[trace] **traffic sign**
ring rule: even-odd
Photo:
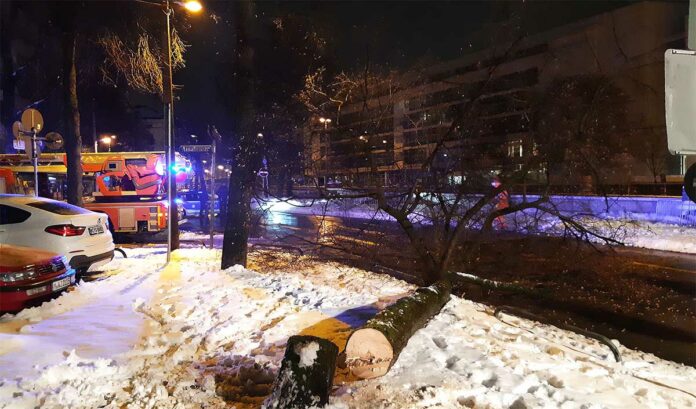
[[[34,131],[39,132],[42,130],[44,123],[43,118],[40,112],[34,108],[30,108],[25,110],[22,114],[21,119],[22,128],[27,131],[36,130]]]
[[[15,139],[13,142],[13,148],[16,150],[26,150],[25,141],[22,139]]]
[[[684,189],[687,195],[692,201],[692,202],[696,203],[696,163],[690,166],[685,175],[684,180]]]
[[[212,145],[183,145],[179,148],[182,152],[191,153],[201,153],[212,152],[213,148]]]
[[[19,140],[21,138],[23,130],[21,122],[17,121],[15,121],[12,126],[12,132],[15,138]]]
[[[696,122],[694,114],[696,110],[696,62],[696,51],[668,49],[665,53],[665,104],[668,150],[674,154],[689,154],[696,153],[696,139],[693,132]]]
[[[60,149],[63,145],[63,137],[57,132],[51,132],[46,135],[45,139],[46,143],[46,147],[49,149],[54,150]]]

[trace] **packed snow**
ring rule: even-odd
[[[251,260],[255,271],[237,266],[221,271],[218,250],[191,248],[175,251],[172,264],[164,268],[163,248],[128,249],[129,258],[112,260],[98,280],[85,283],[39,307],[0,317],[0,408],[118,408],[259,407],[269,393],[289,336],[298,334],[327,337],[342,348],[349,333],[386,304],[414,289],[410,284],[387,276],[280,252],[266,252]],[[619,346],[624,362],[616,363],[607,347],[573,333],[504,315],[500,321],[484,306],[454,296],[441,313],[413,337],[390,372],[382,378],[351,383],[338,378],[329,406],[333,408],[375,408],[476,407],[505,408],[696,407],[696,369]],[[301,354],[306,362],[314,361],[316,352],[307,347]]]

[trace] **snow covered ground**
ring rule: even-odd
[[[251,260],[258,272],[236,266],[221,272],[217,250],[189,248],[176,251],[173,264],[160,270],[165,258],[161,247],[128,250],[129,258],[113,260],[101,280],[84,283],[58,298],[39,307],[0,317],[0,408],[91,408],[98,407],[119,408],[258,407],[269,390],[290,334],[308,334],[328,337],[338,344],[344,343],[351,327],[357,326],[389,301],[414,288],[402,281],[333,263],[324,263],[280,252],[257,252]],[[428,326],[415,334],[388,375],[381,379],[338,385],[331,399],[331,408],[402,408],[449,407],[504,408],[696,407],[696,369],[620,347],[625,362],[615,364],[607,347],[569,332],[506,316],[501,322],[481,305],[454,297]],[[226,396],[232,403],[225,403],[220,395]]]

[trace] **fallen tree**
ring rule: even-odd
[[[438,313],[450,298],[451,286],[450,280],[445,278],[428,287],[421,287],[412,295],[402,298],[395,303],[383,310],[350,335],[345,348],[345,362],[352,375],[360,379],[368,379],[378,377],[386,374],[394,363],[412,335],[419,329],[426,325],[429,320]]]
[[[314,406],[321,407],[328,403],[328,398],[332,387],[338,353],[338,347],[330,341],[322,338],[311,336],[292,336],[288,340],[284,357],[281,364],[281,369],[276,379],[272,394],[265,403],[263,407],[269,409],[300,409]]]

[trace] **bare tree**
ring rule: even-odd
[[[612,165],[616,165],[617,153],[626,151],[629,146],[628,130],[626,126],[626,99],[621,89],[617,87],[609,77],[601,75],[583,75],[561,78],[553,81],[540,91],[540,98],[533,111],[534,121],[533,125],[535,140],[549,173],[571,181],[576,180],[579,176],[592,181],[591,186],[583,187],[591,193],[597,191],[603,193],[602,185],[606,177],[605,173]]]
[[[96,41],[106,55],[105,63],[99,67],[103,83],[115,85],[122,81],[129,87],[140,92],[160,95],[165,102],[170,99],[173,91],[170,87],[172,79],[170,77],[173,70],[185,67],[184,55],[186,47],[175,28],[140,20],[133,15],[134,19],[125,19],[126,23],[117,24],[107,27],[100,32]],[[170,200],[171,212],[172,241],[171,248],[176,250],[179,246],[179,233],[177,204],[175,200]],[[169,35],[171,39],[171,68],[169,65],[167,43]],[[170,198],[174,198],[176,194],[176,183],[173,183],[171,192],[167,192]],[[161,40],[157,42],[155,32],[159,32]],[[167,160],[174,161],[173,157]]]
[[[367,66],[362,72],[352,75],[342,73],[329,80],[322,80],[322,71],[308,76],[306,89],[298,95],[311,112],[332,116],[341,124],[340,116],[359,115],[360,130],[345,124],[333,130],[333,135],[345,132],[353,137],[348,143],[349,156],[358,158],[354,171],[371,177],[360,182],[361,188],[347,189],[338,193],[317,185],[321,197],[336,200],[370,198],[375,210],[386,214],[398,224],[426,272],[425,282],[433,282],[442,277],[455,260],[465,257],[475,249],[478,241],[499,226],[504,229],[503,218],[518,215],[512,219],[517,228],[532,228],[542,218],[552,218],[560,222],[568,235],[586,240],[599,240],[611,243],[617,242],[613,236],[587,226],[580,219],[558,210],[550,200],[549,179],[539,178],[546,164],[557,160],[558,149],[535,149],[533,140],[520,141],[532,155],[509,155],[508,145],[486,141],[492,127],[504,126],[496,132],[509,132],[504,122],[488,120],[490,99],[498,86],[511,78],[498,73],[499,68],[517,48],[517,42],[511,42],[505,50],[494,58],[478,63],[482,67],[478,81],[454,82],[447,92],[457,95],[458,102],[438,111],[406,119],[427,124],[437,123],[439,131],[425,133],[411,132],[415,137],[408,144],[418,146],[421,156],[411,154],[403,147],[393,149],[394,157],[385,156],[381,131],[392,128],[394,121],[394,107],[403,102],[401,91],[419,78],[402,78],[392,73],[378,74]],[[589,160],[586,150],[592,139],[600,137],[598,127],[607,123],[598,123],[588,115],[578,119],[579,133],[569,134],[566,142],[560,142],[562,152]],[[602,84],[602,89],[587,93],[588,112],[599,109],[597,101],[613,90]],[[519,190],[531,179],[543,182],[536,196],[528,196],[525,190]],[[387,184],[381,176],[387,168],[398,170],[397,180]],[[497,103],[512,104],[520,103],[518,94],[511,94]],[[532,96],[526,95],[523,102],[531,104]],[[529,128],[532,121],[525,119],[523,126]],[[509,199],[515,193],[519,193],[514,200]]]

